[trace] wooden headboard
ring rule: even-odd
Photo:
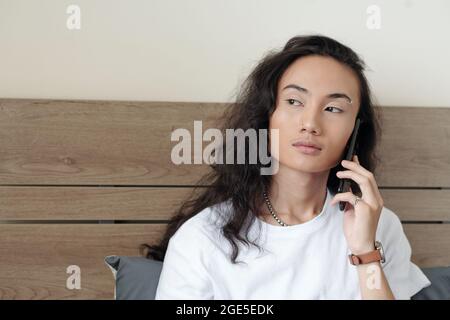
[[[81,101],[0,99],[0,299],[113,299],[114,281],[111,272],[103,262],[106,255],[139,255],[138,245],[145,242],[149,243],[161,236],[167,220],[188,194],[199,177],[210,169],[205,165],[177,166],[171,162],[170,155],[174,144],[169,137],[175,128],[185,128],[193,132],[194,120],[203,120],[203,131],[212,126],[227,105],[211,103]],[[379,153],[383,161],[375,175],[386,205],[400,217],[413,250],[413,261],[421,267],[450,265],[450,108],[383,107],[383,135]],[[71,265],[78,265],[81,271],[81,289],[67,289],[66,284],[68,276],[67,267]]]

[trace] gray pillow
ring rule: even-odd
[[[423,268],[421,269],[430,281],[431,285],[424,288],[413,296],[410,298],[413,300],[450,300],[450,266],[446,267]]]
[[[116,300],[154,300],[163,262],[139,257],[113,256],[108,256],[104,260],[112,270],[116,280],[115,293]],[[448,267],[422,268],[422,270],[430,281],[431,285],[423,289],[410,298],[413,300],[446,300],[450,299],[450,266]]]
[[[116,256],[115,255],[105,257],[105,261],[107,265],[113,273],[115,280],[115,289],[114,296],[116,300],[154,300],[159,279],[163,263],[161,261],[153,260],[142,257],[138,257]]]

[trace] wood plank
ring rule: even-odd
[[[390,209],[397,214],[402,221],[450,221],[450,190],[416,189],[409,190],[401,189],[379,189],[386,207]]]
[[[194,184],[198,177],[209,170],[205,165],[174,165],[171,160],[171,148],[178,143],[171,141],[171,132],[178,128],[185,128],[193,134],[194,120],[202,120],[205,127],[211,126],[224,105],[201,103],[136,102],[35,100],[3,99],[0,102],[0,156],[0,180],[2,184],[63,184],[108,185],[120,184],[137,185],[160,185]]]
[[[101,187],[0,187],[0,220],[134,220],[168,220],[175,212],[181,204],[182,200],[190,194],[194,189],[189,187],[169,188],[155,188]]]
[[[407,187],[450,187],[450,181],[450,127],[450,108],[442,108],[392,107],[383,107],[382,132],[380,151],[381,162],[376,175],[378,184],[382,186]]]
[[[161,236],[165,225],[135,224],[107,225],[37,225],[25,224],[5,225],[0,224],[0,253],[2,260],[0,267],[0,299],[113,299],[114,282],[110,271],[103,262],[103,258],[108,255],[138,255],[138,247],[140,243],[153,241]],[[412,224],[403,226],[413,250],[413,261],[420,267],[444,266],[450,264],[450,224],[433,225],[425,224]],[[70,265],[78,265],[81,269],[81,290],[70,290],[66,288],[66,282],[68,275],[65,268]]]
[[[81,225],[42,225],[20,224],[10,225],[0,224],[0,254],[1,258],[0,269],[0,299],[114,299],[114,279],[110,269],[104,264],[104,257],[110,255],[126,255],[135,256],[139,255],[138,247],[140,243],[150,242],[160,237],[165,225],[140,224],[130,225],[125,224],[115,225]],[[69,275],[65,271],[69,265],[78,265],[81,269],[81,289],[68,290],[66,286],[66,282]]]
[[[187,128],[193,135],[193,120],[203,120],[203,130],[217,126],[216,120],[227,104],[209,103],[94,101],[72,100],[65,101],[53,100],[0,99],[0,180],[2,184],[17,184],[120,185],[193,185],[199,177],[211,170],[205,165],[174,165],[170,160],[171,149],[177,143],[170,141],[170,133],[177,128]],[[450,108],[383,107],[383,125],[382,140],[379,146],[380,166],[374,173],[380,187],[450,187],[450,169]]]
[[[146,188],[112,187],[14,187],[0,187],[0,220],[139,220],[167,220],[171,217],[185,199],[194,189],[190,187],[150,187]],[[450,190],[400,190],[380,189],[386,207],[397,213],[402,221],[450,221]]]
[[[422,268],[429,267],[450,266],[450,224],[447,223],[443,224],[403,224],[404,231],[410,243],[412,250],[412,261]]]

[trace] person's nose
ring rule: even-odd
[[[300,115],[300,131],[301,133],[305,132],[317,134],[320,132],[320,111],[321,113],[320,107],[316,106],[310,106],[303,109]]]

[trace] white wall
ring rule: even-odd
[[[313,32],[331,36],[351,47],[364,58],[371,70],[367,73],[378,102],[386,106],[407,106],[450,107],[450,44],[448,32],[450,28],[450,1],[442,0],[420,1],[404,0],[369,1],[361,0],[335,1],[277,0],[77,0],[0,0],[0,98],[94,99],[225,102],[233,100],[237,87],[255,64],[268,50],[279,48],[292,36]],[[66,27],[67,7],[76,3],[81,9],[81,30],[70,30]],[[369,15],[366,11],[370,5],[378,5],[381,10],[381,30],[369,30],[366,24]]]

